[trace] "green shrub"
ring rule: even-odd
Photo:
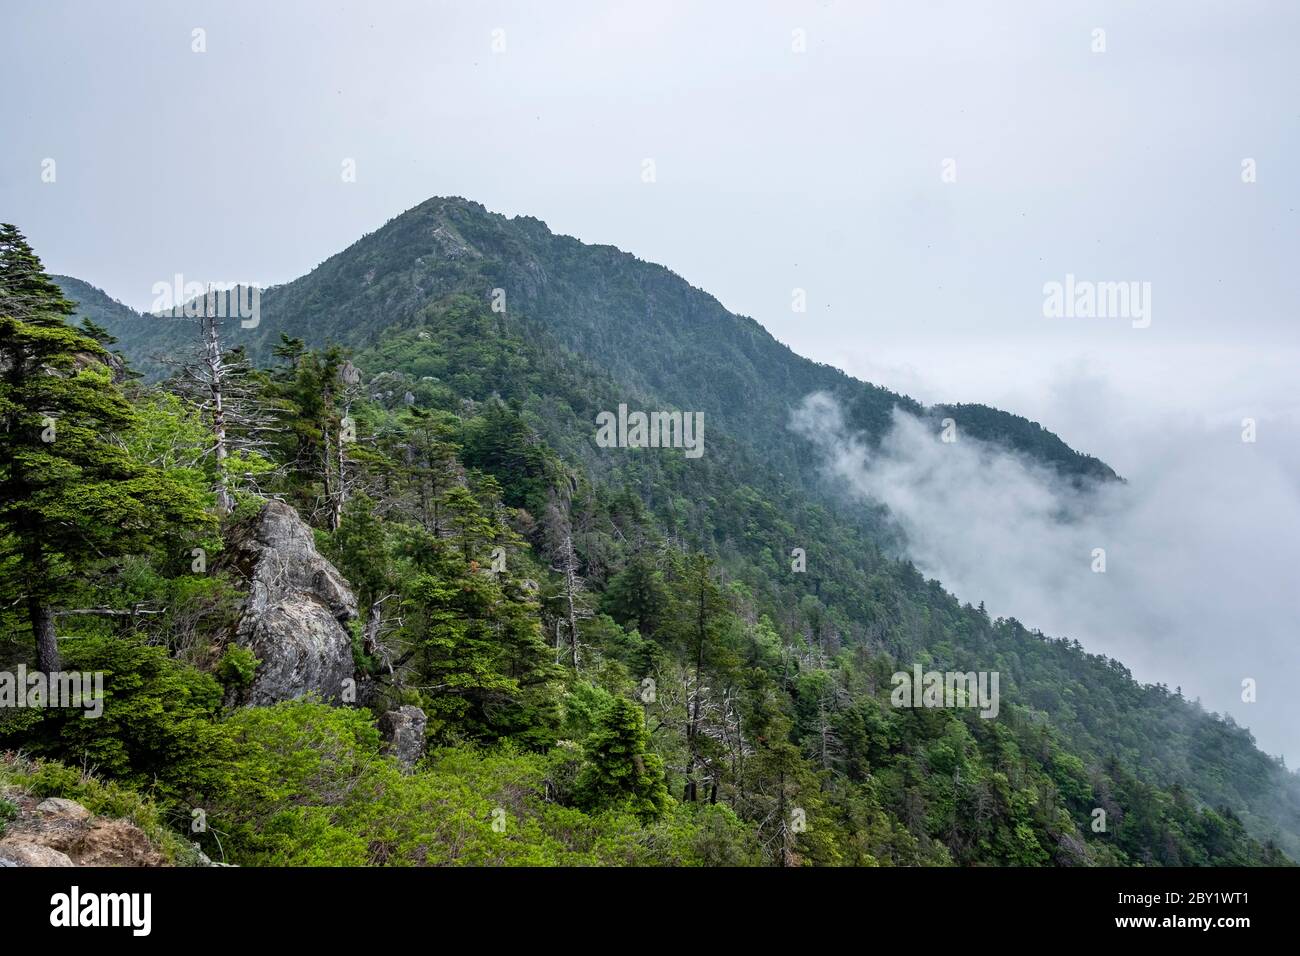
[[[213,677],[170,658],[165,648],[151,646],[134,639],[111,637],[80,637],[61,642],[65,669],[104,673],[103,715],[89,719],[81,709],[45,709],[41,722],[17,735],[0,732],[0,748],[19,749],[74,765],[94,767],[98,773],[146,790],[165,803],[190,803],[200,794],[225,789],[237,747],[226,727],[219,721],[223,689]]]
[[[216,833],[229,859],[244,865],[301,866],[424,865],[535,866],[747,864],[757,862],[754,833],[727,808],[671,805],[658,820],[648,821],[626,805],[593,814],[557,803],[556,774],[570,787],[581,758],[574,746],[557,748],[567,759],[525,751],[509,744],[483,749],[463,745],[434,752],[416,773],[403,774],[392,759],[382,754],[379,735],[367,710],[329,707],[314,699],[236,710],[226,723],[241,748],[230,788],[207,803],[210,853],[217,852]]]
[[[223,847],[237,862],[270,865],[360,865],[366,863],[366,841],[359,833],[384,789],[399,777],[394,763],[380,756],[380,737],[368,710],[330,707],[311,697],[267,707],[243,708],[230,715],[224,726],[240,752],[231,769],[231,786],[213,793],[205,804],[210,828],[222,834]],[[218,848],[214,837],[207,837],[212,851]]]
[[[251,650],[241,645],[232,644],[227,647],[215,669],[216,678],[226,687],[247,687],[252,683],[257,667],[261,662]]]

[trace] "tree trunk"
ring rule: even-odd
[[[570,663],[576,673],[579,668],[579,647],[578,616],[575,598],[577,586],[576,575],[577,563],[570,535],[566,534],[564,541],[564,555],[568,614],[567,618],[570,643]]]
[[[785,773],[783,768],[778,775],[778,805],[777,810],[779,845],[779,854],[776,865],[783,867],[787,865],[788,820],[786,814]]]
[[[33,634],[36,642],[37,658],[37,668],[48,675],[60,670],[61,663],[57,643],[57,635],[54,617],[49,608],[38,598],[32,595],[28,600],[29,615]]]
[[[341,524],[344,509],[347,499],[347,484],[345,468],[345,442],[344,437],[345,423],[350,417],[350,409],[351,401],[347,400],[344,405],[337,445],[337,485],[335,491],[331,522],[332,530],[337,531]]]
[[[700,720],[701,700],[701,678],[703,666],[706,634],[705,605],[705,583],[701,581],[699,593],[697,651],[694,672],[694,683],[687,730],[688,761],[687,766],[687,784],[684,798],[689,802],[694,802],[697,797],[697,787],[695,776],[697,761],[696,747]]]
[[[338,530],[335,493],[332,482],[333,467],[332,456],[332,448],[328,421],[322,428],[323,447],[322,452],[322,470],[321,474],[324,500],[329,510],[329,530],[333,532]]]
[[[208,368],[208,380],[213,419],[214,451],[217,474],[217,510],[219,515],[226,516],[233,512],[234,502],[229,486],[227,471],[228,452],[223,387],[223,365],[218,331],[215,316],[204,316],[203,323],[205,351],[204,360]]]
[[[383,622],[382,611],[382,602],[387,598],[379,598],[370,605],[363,631],[363,651],[376,660],[392,674],[393,668],[390,652],[381,642],[381,634]]]

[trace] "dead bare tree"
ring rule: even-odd
[[[250,379],[252,368],[241,350],[224,350],[221,343],[219,315],[205,307],[197,318],[198,344],[178,362],[168,361],[178,371],[166,387],[198,411],[211,431],[211,444],[204,449],[203,456],[214,459],[217,512],[225,516],[233,510],[234,500],[230,463],[236,455],[256,453],[269,446],[268,436],[277,431],[270,408],[261,399]],[[235,477],[242,483],[256,486],[256,476],[248,472]]]
[[[815,723],[805,742],[805,748],[811,757],[816,760],[822,769],[828,771],[833,769],[835,761],[843,755],[843,744],[834,724],[834,715],[851,700],[848,691],[832,677],[826,680],[817,691]]]
[[[383,611],[384,603],[401,597],[395,593],[388,593],[374,600],[369,607],[365,624],[363,628],[363,651],[374,659],[391,676],[395,675],[395,666],[391,644],[391,635],[400,631],[403,622],[401,616],[385,618]]]
[[[570,666],[576,671],[580,666],[580,622],[593,616],[585,584],[580,574],[580,563],[574,547],[568,494],[558,494],[553,491],[547,508],[545,530],[553,561],[552,569],[561,576],[561,589],[556,598],[562,608],[556,619],[556,639],[557,661],[562,647],[567,646]],[[560,639],[562,630],[567,640]]]
[[[656,723],[651,733],[667,728],[687,742],[679,762],[670,762],[670,768],[685,778],[684,799],[695,799],[701,787],[707,787],[709,803],[715,804],[719,799],[727,763],[735,767],[752,750],[742,737],[736,690],[728,688],[719,694],[700,680],[689,664],[676,664],[670,673],[661,673],[656,680],[656,701],[647,710],[647,718],[653,713]]]
[[[332,454],[330,432],[327,425],[324,436],[324,454],[323,471],[325,496],[329,509],[329,526],[331,531],[337,531],[341,523],[344,509],[353,486],[357,479],[357,474],[349,475],[346,445],[357,442],[356,427],[351,415],[352,405],[362,391],[360,371],[349,361],[345,361],[338,369],[339,384],[337,398],[341,414],[334,436]],[[327,394],[327,406],[334,396]]]

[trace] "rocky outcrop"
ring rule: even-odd
[[[234,531],[227,554],[249,582],[249,592],[235,630],[235,641],[251,650],[260,661],[251,685],[237,694],[236,704],[268,705],[314,693],[329,701],[339,701],[354,672],[351,637],[346,624],[357,617],[357,602],[344,577],[316,549],[312,530],[289,504],[270,500],[253,520]]]
[[[417,706],[405,705],[381,715],[377,725],[385,742],[385,752],[395,757],[405,770],[412,770],[425,753],[425,733],[427,725],[427,717],[424,711]]]
[[[39,844],[13,840],[2,840],[0,844],[0,866],[21,867],[71,867],[75,865],[67,854]]]
[[[53,798],[40,801],[22,794],[8,793],[4,797],[18,807],[18,814],[6,827],[0,843],[0,866],[37,867],[93,866],[100,867],[136,867],[165,865],[165,859],[142,830],[126,820],[102,818],[93,815],[81,804],[63,798]]]

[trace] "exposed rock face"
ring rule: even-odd
[[[235,631],[235,641],[251,649],[260,662],[251,686],[240,696],[239,703],[268,705],[314,692],[326,700],[337,701],[354,672],[350,633],[344,625],[357,617],[357,602],[341,573],[316,550],[312,530],[289,504],[269,500],[257,517],[234,535],[231,545],[232,558],[250,580],[250,590]]]
[[[9,794],[5,797],[19,805],[19,816],[8,825],[0,845],[0,865],[28,867],[105,866],[164,866],[164,859],[142,830],[127,820],[96,818],[83,806],[71,800],[52,798],[40,802],[22,795]]]
[[[405,769],[411,770],[425,754],[425,734],[427,723],[427,716],[421,708],[410,705],[404,705],[395,710],[384,713],[378,721],[378,727],[385,742],[385,751],[395,757]]]

